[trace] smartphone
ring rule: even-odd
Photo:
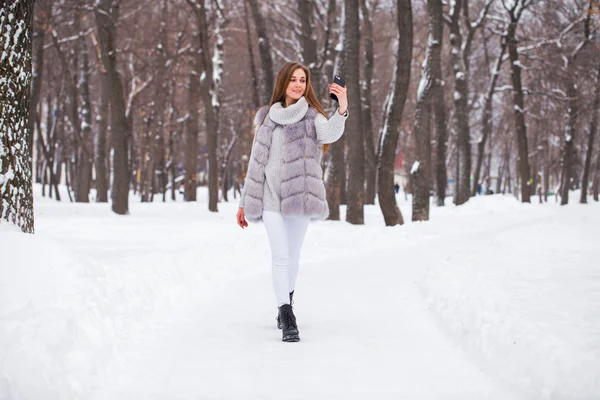
[[[346,85],[345,80],[338,75],[334,75],[333,82],[341,86],[341,87],[345,87]],[[337,97],[335,94],[331,93],[330,94],[330,98],[337,102],[339,102]]]

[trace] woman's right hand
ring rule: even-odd
[[[243,208],[239,208],[236,216],[238,225],[243,229],[246,227],[248,227],[248,223],[245,218],[244,210]]]

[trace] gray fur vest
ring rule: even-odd
[[[329,214],[323,179],[323,173],[320,163],[322,155],[322,146],[318,144],[314,120],[318,112],[310,106],[305,117],[298,122],[284,126],[284,133],[282,153],[281,186],[281,213],[286,216],[305,216],[314,219],[326,219]],[[261,220],[263,211],[263,201],[265,181],[265,169],[268,162],[273,130],[277,125],[268,117],[269,107],[265,106],[258,111],[254,119],[255,131],[255,136],[245,182],[245,195],[244,212],[247,219],[253,221]]]

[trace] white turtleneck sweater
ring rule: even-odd
[[[268,116],[276,125],[272,132],[272,140],[269,152],[269,158],[265,170],[265,176],[266,180],[264,188],[263,205],[263,210],[276,212],[280,213],[281,205],[281,199],[280,190],[281,182],[280,173],[282,165],[282,154],[284,126],[299,122],[307,113],[309,106],[305,97],[301,97],[296,103],[284,108],[282,103],[276,103],[271,106]],[[317,138],[317,142],[322,145],[332,143],[336,141],[342,136],[348,113],[347,112],[343,115],[339,115],[339,109],[336,109],[333,116],[329,119],[318,113],[315,119],[315,125]],[[239,205],[240,209],[244,207],[245,195],[245,190],[243,190]]]

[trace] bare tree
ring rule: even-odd
[[[561,205],[568,205],[570,191],[573,177],[572,174],[575,152],[574,148],[577,137],[577,120],[579,116],[579,106],[580,98],[577,85],[579,56],[586,50],[590,37],[590,32],[591,12],[589,12],[585,21],[583,38],[567,58],[566,74],[567,84],[568,111],[567,122],[565,128],[561,180]],[[590,0],[590,9],[592,4],[592,0]]]
[[[445,202],[447,182],[447,170],[446,166],[447,146],[446,108],[445,104],[444,91],[445,84],[443,79],[441,59],[436,62],[431,64],[431,69],[432,77],[435,81],[432,90],[432,110],[435,124],[436,140],[436,204],[439,206],[444,206]],[[434,40],[439,41],[440,52],[443,47],[443,25],[441,21],[438,21],[439,25],[436,25],[435,32],[433,32]]]
[[[362,90],[363,110],[363,121],[365,161],[365,186],[365,204],[375,204],[375,198],[377,187],[377,156],[374,143],[374,137],[372,115],[372,85],[374,66],[374,40],[372,15],[377,6],[378,0],[374,2],[370,10],[366,0],[360,0],[362,18],[364,26],[363,30],[365,39],[364,50],[364,80],[361,86]]]
[[[529,156],[527,134],[527,127],[525,121],[525,116],[524,93],[522,84],[521,69],[517,47],[518,43],[517,35],[516,35],[519,22],[524,11],[532,4],[533,0],[517,0],[513,1],[501,0],[503,6],[507,12],[509,17],[509,24],[505,38],[507,42],[511,71],[513,105],[518,151],[518,168],[521,185],[521,201],[525,203],[529,203],[531,194]]]
[[[9,4],[2,2],[0,6],[0,34],[3,39],[0,44],[0,82],[0,223],[7,222],[14,224],[27,233],[34,233],[31,147],[30,96],[30,87],[32,79],[32,25],[34,4],[33,0],[14,0]]]
[[[330,220],[340,220],[340,211],[339,213],[340,204],[345,204],[346,182],[345,146],[346,141],[345,134],[340,139],[331,145],[329,152],[329,162],[326,174],[326,196],[330,212],[329,217]],[[346,61],[344,56],[344,52],[339,51],[335,57],[335,64],[334,69],[337,73],[345,76],[345,67]],[[345,31],[344,26],[345,22],[344,11],[344,7],[342,7],[342,12],[339,21],[339,41],[335,49],[343,49],[345,40],[344,33]],[[330,0],[330,5],[335,12],[335,0]],[[332,8],[330,7],[328,17],[331,17],[331,12]],[[333,71],[327,74],[332,75]]]
[[[600,63],[598,67],[594,100],[592,108],[592,116],[588,132],[588,139],[586,156],[582,180],[580,203],[584,204],[587,203],[587,194],[589,182],[590,168],[591,162],[593,155],[595,136],[598,129],[598,123],[600,111]]]
[[[488,87],[486,94],[484,96],[484,108],[481,121],[482,125],[482,135],[478,145],[477,158],[473,181],[473,187],[471,193],[472,197],[476,195],[479,182],[483,160],[485,148],[488,139],[491,135],[492,129],[493,96],[500,73],[506,47],[506,41],[502,38],[499,52],[490,75]],[[488,165],[492,163],[489,161]]]
[[[429,35],[426,58],[424,63],[417,95],[417,105],[415,114],[414,129],[416,148],[416,158],[411,170],[413,186],[412,217],[413,221],[429,220],[429,209],[431,165],[430,130],[429,123],[432,103],[433,89],[436,84],[435,78],[432,74],[432,66],[440,63],[441,51],[441,42],[438,38],[441,34],[442,8],[441,0],[428,0],[427,4]]]
[[[401,121],[405,102],[407,98],[410,81],[412,56],[413,36],[412,6],[410,0],[397,0],[397,18],[398,46],[396,60],[396,65],[393,76],[392,90],[388,96],[385,107],[386,111],[385,118],[380,134],[379,142],[377,170],[378,174],[378,192],[380,205],[386,226],[402,225],[404,220],[396,201],[394,190],[394,169],[398,137],[398,129]]]
[[[244,21],[246,32],[247,46],[248,56],[250,68],[250,78],[252,82],[252,92],[253,106],[257,109],[261,105],[259,90],[259,83],[258,74],[256,70],[254,59],[254,52],[252,42],[252,37],[249,19],[248,4],[248,0],[244,0]]]
[[[92,126],[92,116],[89,85],[89,77],[88,46],[86,37],[81,30],[82,20],[85,16],[79,11],[75,17],[76,21],[76,26],[79,33],[77,43],[79,47],[80,60],[79,71],[79,89],[81,100],[80,111],[81,137],[77,161],[76,181],[75,196],[77,202],[89,202],[89,194],[91,185],[93,161],[94,154],[93,149]]]
[[[471,158],[470,143],[469,113],[468,108],[468,87],[467,68],[463,54],[464,50],[463,43],[463,37],[460,26],[460,18],[464,0],[457,0],[451,3],[450,15],[451,21],[450,27],[451,61],[455,83],[455,88],[453,96],[455,107],[454,115],[457,139],[457,147],[456,160],[457,175],[455,178],[456,186],[454,202],[458,205],[465,203],[470,198],[469,189]]]
[[[345,0],[344,5],[345,22],[344,27],[344,36],[345,70],[349,101],[349,115],[345,130],[348,147],[348,158],[349,176],[347,192],[347,208],[346,221],[355,224],[364,224],[364,194],[365,184],[364,135],[362,129],[362,113],[359,68],[359,46],[360,42],[359,7],[358,0]]]
[[[130,176],[128,150],[128,139],[130,132],[125,112],[126,108],[120,74],[117,70],[116,51],[115,43],[116,37],[116,22],[119,18],[119,3],[112,0],[97,0],[95,14],[103,65],[107,72],[105,77],[111,105],[111,128],[113,153],[113,181],[111,193],[112,209],[115,213],[123,215],[128,213],[128,200]]]
[[[263,75],[263,92],[262,103],[267,105],[270,101],[274,85],[273,80],[273,65],[271,53],[271,45],[267,31],[265,19],[260,9],[260,4],[258,0],[248,0],[250,7],[252,16],[256,27],[258,38],[260,56]]]

